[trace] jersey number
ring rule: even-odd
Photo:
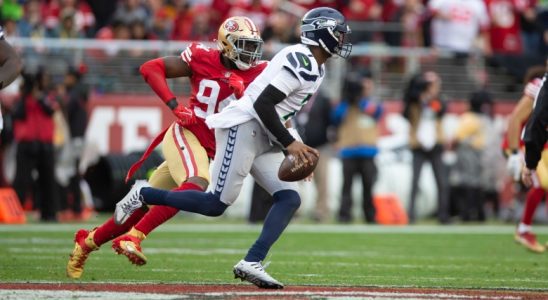
[[[220,87],[217,81],[206,79],[202,79],[199,84],[199,90],[195,98],[201,103],[207,105],[207,112],[197,106],[194,107],[194,111],[197,116],[204,119],[208,116],[214,114],[219,94]],[[209,91],[208,95],[205,94],[206,90]]]

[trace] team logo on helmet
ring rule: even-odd
[[[315,29],[329,28],[333,28],[337,26],[337,21],[333,19],[319,18],[321,19],[317,19],[312,22],[311,25],[313,25]]]
[[[239,28],[239,27],[238,23],[232,20],[228,20],[224,25],[224,28],[229,32],[234,32],[238,30]]]

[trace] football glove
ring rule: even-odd
[[[518,152],[519,153],[514,153],[509,156],[507,160],[507,163],[506,168],[509,174],[513,179],[515,181],[519,181],[520,179],[521,172],[522,168],[522,158],[520,153]]]
[[[236,74],[231,72],[228,78],[228,84],[234,93],[237,99],[241,98],[243,96],[245,89],[244,81],[243,80],[240,76]]]
[[[178,104],[177,107],[172,110],[173,114],[178,118],[177,122],[182,126],[195,124],[197,122],[196,117],[193,111],[189,108],[181,104]]]

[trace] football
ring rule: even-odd
[[[313,172],[317,165],[319,160],[319,157],[312,153],[306,152],[307,158],[309,162],[305,165],[304,163],[299,160],[295,159],[294,155],[287,155],[281,164],[278,172],[278,176],[280,180],[291,182],[294,181],[298,181],[302,180],[306,178]]]

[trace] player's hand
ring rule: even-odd
[[[524,167],[521,173],[521,176],[523,184],[527,187],[529,187],[533,185],[533,175],[534,171]]]
[[[197,120],[195,115],[193,111],[189,108],[181,104],[179,104],[176,108],[172,110],[173,114],[177,117],[178,121],[177,121],[179,124],[184,126],[187,125],[195,124]]]
[[[228,84],[229,86],[233,91],[237,99],[241,98],[243,96],[245,89],[244,80],[238,75],[234,73],[230,73],[228,80]]]
[[[507,161],[506,168],[509,174],[513,179],[515,182],[519,181],[522,168],[523,164],[522,163],[521,153],[513,153],[508,157]]]
[[[306,165],[310,164],[307,158],[307,153],[312,153],[310,154],[317,156],[315,157],[319,157],[319,153],[318,150],[308,146],[305,144],[299,141],[296,140],[293,142],[286,148],[287,152],[297,158]]]

